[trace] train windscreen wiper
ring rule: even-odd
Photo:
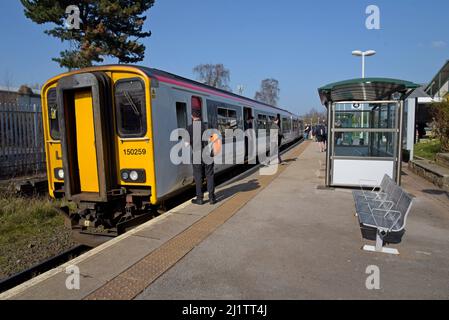
[[[128,102],[131,106],[135,115],[140,117],[141,116],[141,112],[140,114],[139,110],[129,94],[129,92],[128,91],[124,91],[124,94]]]

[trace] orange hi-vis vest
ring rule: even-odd
[[[213,155],[215,156],[219,154],[220,154],[222,147],[222,142],[218,134],[215,133],[211,135],[209,139],[211,146],[212,144]]]

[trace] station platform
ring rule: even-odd
[[[1,299],[187,299],[447,299],[449,295],[449,231],[449,195],[406,169],[403,173],[403,187],[416,198],[408,220],[405,236],[400,244],[390,245],[401,251],[398,256],[362,251],[361,247],[371,241],[363,239],[355,213],[351,189],[323,189],[325,170],[325,156],[314,142],[306,141],[282,156],[288,164],[280,166],[275,175],[261,176],[258,171],[246,175],[219,188],[217,194],[219,204],[199,206],[186,203],[155,219],[94,249],[56,269],[52,270],[0,295]],[[66,286],[66,267],[76,265],[81,272],[80,289],[68,290]],[[368,266],[378,266],[380,273],[380,290],[368,290],[366,286]]]

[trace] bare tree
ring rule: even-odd
[[[324,120],[327,118],[327,114],[326,111],[321,111],[321,112],[314,108],[313,107],[310,111],[303,116],[304,121],[308,124],[312,124],[312,125],[316,124],[320,121]]]
[[[229,84],[230,78],[230,73],[229,69],[226,69],[223,64],[201,64],[196,66],[193,70],[194,73],[197,74],[197,79],[201,82],[208,85],[224,90],[231,91]]]
[[[255,100],[266,103],[273,106],[277,106],[277,105],[279,98],[280,91],[279,86],[279,81],[275,79],[271,78],[272,79],[266,79],[262,80],[261,85],[260,91],[257,91],[255,95]]]

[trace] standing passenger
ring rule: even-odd
[[[280,121],[278,117],[276,117],[273,121],[273,122],[270,129],[273,130],[277,130],[277,137],[273,137],[273,139],[276,139],[276,141],[272,141],[271,134],[270,132],[270,150],[273,150],[276,146],[276,142],[277,144],[277,154],[278,162],[279,164],[283,164],[283,162],[280,155],[280,148],[282,140],[283,136],[284,137],[280,129],[279,122]]]
[[[308,140],[309,138],[309,134],[311,130],[310,126],[307,124],[306,123],[306,127],[304,131],[304,140]]]
[[[209,194],[209,203],[213,205],[216,203],[214,177],[214,161],[210,164],[206,164],[203,159],[202,154],[203,150],[208,147],[206,143],[202,141],[203,134],[207,129],[206,125],[201,120],[201,111],[197,110],[192,110],[192,123],[187,129],[190,135],[190,144],[192,147],[192,154],[197,153],[201,154],[201,163],[195,163],[195,156],[192,162],[193,172],[196,188],[196,199],[192,199],[192,203],[199,205],[204,205],[203,191],[202,188],[204,175],[206,176],[207,182],[207,187]],[[194,136],[193,132],[195,126],[201,127],[201,132]]]
[[[322,124],[318,124],[316,128],[316,137],[320,148],[320,152],[324,152],[326,150],[327,132],[324,121],[323,122]]]

